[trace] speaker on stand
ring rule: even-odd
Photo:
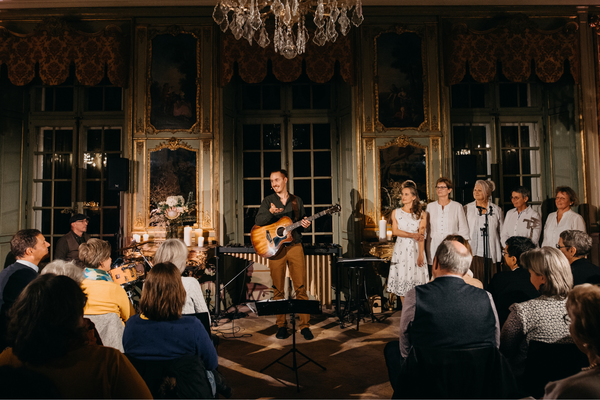
[[[473,200],[471,192],[477,179],[476,162],[477,162],[476,155],[472,155],[455,155],[454,159],[455,181],[454,179],[455,193],[455,200],[464,205]]]

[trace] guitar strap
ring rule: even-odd
[[[295,218],[295,222],[299,221],[299,211],[298,207],[297,200],[296,196],[290,194],[290,197],[292,202],[292,206],[294,213]]]

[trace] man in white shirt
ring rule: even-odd
[[[511,200],[515,208],[508,211],[506,214],[503,227],[501,233],[501,241],[503,249],[506,245],[506,240],[511,237],[518,236],[529,238],[537,246],[539,246],[539,240],[542,226],[541,222],[541,218],[538,212],[537,212],[527,205],[530,197],[530,190],[522,186],[513,190]]]

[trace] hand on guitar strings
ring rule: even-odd
[[[304,217],[304,219],[300,221],[300,225],[301,224],[303,228],[308,228],[310,226],[311,222],[311,221],[306,218],[308,217]]]
[[[279,214],[283,212],[285,210],[282,208],[278,208],[272,203],[271,202],[271,206],[269,210],[271,214]]]

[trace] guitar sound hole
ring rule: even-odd
[[[285,236],[285,228],[283,227],[278,227],[276,232],[277,234],[277,236],[281,237]]]

